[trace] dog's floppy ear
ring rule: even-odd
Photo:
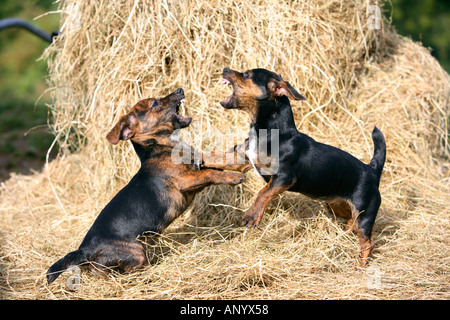
[[[138,122],[137,117],[131,114],[127,114],[129,115],[122,116],[118,122],[108,134],[107,133],[106,139],[111,143],[115,145],[121,140],[126,140],[131,138],[135,133]]]
[[[275,96],[281,97],[280,96],[284,95],[291,99],[300,100],[307,100],[304,96],[300,94],[291,86],[289,82],[282,80],[278,80],[272,79],[268,82],[267,86],[268,90]]]

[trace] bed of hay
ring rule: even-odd
[[[5,299],[419,299],[449,299],[450,236],[449,157],[448,132],[450,83],[448,75],[424,47],[398,35],[384,18],[378,28],[366,1],[285,1],[273,0],[236,2],[229,0],[201,1],[83,1],[67,0],[60,3],[62,36],[43,55],[49,64],[49,81],[52,98],[50,124],[61,150],[60,156],[41,171],[29,176],[14,175],[0,186],[0,298]],[[251,170],[243,185],[210,187],[198,194],[193,205],[164,232],[155,245],[148,248],[153,264],[131,275],[112,274],[104,278],[82,272],[80,290],[69,291],[66,284],[71,274],[67,271],[50,286],[45,285],[45,272],[52,263],[78,246],[99,212],[138,169],[138,160],[128,141],[112,147],[104,137],[119,118],[141,98],[163,96],[181,86],[186,94],[185,113],[197,120],[205,131],[211,128],[223,131],[232,127],[241,142],[248,131],[248,116],[242,112],[223,109],[218,103],[230,94],[230,88],[219,84],[224,66],[239,70],[261,67],[276,71],[308,99],[292,103],[298,129],[318,140],[342,148],[366,163],[372,158],[371,132],[375,124],[381,129],[387,140],[387,157],[380,188],[383,199],[374,228],[375,248],[368,268],[354,269],[359,248],[357,237],[343,233],[344,222],[329,214],[324,204],[301,195],[287,192],[275,199],[268,208],[259,229],[248,229],[241,226],[241,217],[263,184]]]

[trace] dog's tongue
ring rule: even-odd
[[[178,114],[177,116],[180,118],[178,119],[185,120],[191,119],[191,117],[180,115]]]
[[[221,83],[223,84],[230,85],[230,81],[226,80],[228,79],[223,78],[222,79]]]

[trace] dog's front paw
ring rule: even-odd
[[[246,174],[238,172],[234,173],[229,173],[232,175],[230,185],[236,185],[242,183],[246,178]]]
[[[255,212],[254,213],[252,209],[249,209],[244,215],[242,219],[243,221],[243,226],[245,226],[251,228],[253,227],[254,228],[258,227],[259,224],[261,219],[261,216]]]

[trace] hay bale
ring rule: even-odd
[[[49,78],[53,96],[51,125],[62,151],[59,158],[48,165],[47,169],[30,177],[14,176],[1,187],[1,255],[2,285],[6,298],[175,298],[228,299],[245,298],[447,298],[449,210],[448,146],[449,76],[423,46],[398,35],[385,23],[380,30],[368,28],[368,2],[335,0],[290,2],[268,0],[237,3],[228,0],[155,2],[133,0],[102,2],[65,0],[61,5],[63,33],[46,53],[49,63]],[[81,290],[75,293],[66,291],[64,277],[48,289],[44,284],[44,273],[54,260],[77,247],[96,216],[108,201],[135,173],[139,162],[130,144],[109,145],[104,137],[121,115],[141,98],[165,95],[178,87],[186,89],[186,113],[200,121],[203,131],[213,126],[223,132],[232,126],[242,141],[248,129],[248,117],[240,112],[225,110],[217,103],[230,93],[220,83],[223,66],[239,70],[260,66],[278,72],[309,100],[291,103],[299,131],[350,152],[366,163],[372,156],[371,130],[376,124],[387,137],[388,154],[381,186],[383,201],[374,230],[376,245],[370,270],[352,270],[358,248],[357,238],[343,234],[341,222],[328,215],[323,204],[296,194],[286,193],[274,200],[265,216],[260,230],[250,230],[240,227],[241,214],[249,207],[262,184],[252,172],[244,184],[237,187],[217,186],[202,191],[186,214],[165,231],[158,246],[151,247],[160,260],[137,275],[113,275],[105,280],[83,273]],[[368,286],[374,271],[380,278],[376,286]]]

